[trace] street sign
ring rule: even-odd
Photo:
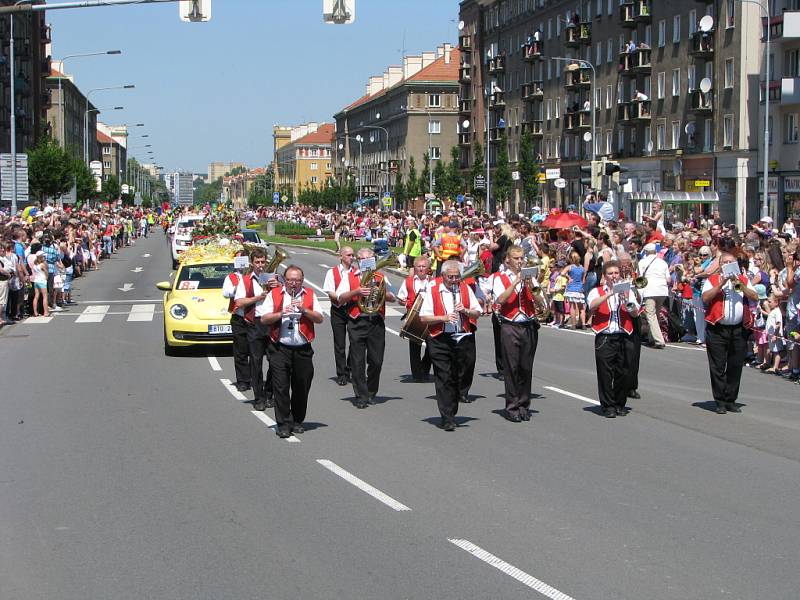
[[[130,186],[127,184],[122,184],[121,187],[121,193],[124,194],[128,194],[130,190]]]
[[[537,183],[546,183],[546,174],[544,173],[538,173],[537,176]]]
[[[288,201],[288,196],[284,194],[281,199],[283,203],[287,203]]]
[[[457,202],[459,203],[463,203],[465,199],[465,196],[462,194],[458,194],[456,198]]]
[[[280,201],[280,193],[276,191],[277,192],[273,192],[272,198],[273,204],[278,204]]]
[[[710,187],[711,185],[711,181],[709,180],[701,180],[699,179],[694,181],[694,186],[697,187]]]
[[[512,175],[512,180],[517,181],[520,179],[520,175],[519,171],[514,171],[510,174]]]
[[[545,171],[545,175],[546,179],[557,179],[561,177],[560,168],[547,168]]]
[[[391,197],[391,194],[387,191],[385,192],[384,192],[382,197],[385,199]]]
[[[17,153],[16,160],[17,196],[16,200],[17,204],[26,204],[29,200],[28,161],[28,156],[24,153]],[[2,153],[0,156],[0,199],[5,203],[11,203],[13,199],[12,162],[10,153]]]
[[[474,179],[474,183],[473,188],[477,190],[486,190],[486,179],[484,175],[476,175]]]
[[[137,192],[135,195],[134,200],[134,205],[137,206],[142,206],[143,202],[143,198],[141,194],[142,193]]]
[[[392,206],[392,198],[388,196],[384,196],[383,199],[383,204],[388,207]]]
[[[562,189],[566,187],[566,180],[560,177],[554,180],[554,186],[559,189]]]

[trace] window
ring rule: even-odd
[[[552,60],[548,59],[547,66],[547,78],[548,80],[552,79],[552,66],[553,68]]]
[[[785,124],[785,128],[786,134],[785,139],[786,143],[798,143],[798,125],[800,121],[800,114],[796,113],[790,113],[786,115]]]
[[[658,24],[658,47],[665,47],[666,31],[666,20],[660,20]]]
[[[441,107],[441,98],[439,94],[429,94],[428,97],[428,107]]]
[[[318,164],[319,163],[314,162],[310,163],[310,170],[318,170]]]
[[[613,139],[613,130],[606,130],[606,141],[605,154],[609,155],[612,153]]]
[[[731,148],[733,144],[733,127],[734,119],[733,115],[725,115],[723,119],[723,145],[728,148]]]
[[[107,170],[112,168],[112,164],[111,161],[103,161],[103,168]]]
[[[312,176],[311,179],[311,183],[313,184],[317,184],[318,180],[318,177],[316,176]]]
[[[599,66],[602,62],[602,56],[603,46],[602,42],[598,41],[596,44],[596,59],[595,64]]]
[[[673,19],[673,43],[680,43],[680,36],[681,16],[680,14],[676,14]]]
[[[712,150],[713,144],[713,138],[712,119],[705,119],[704,124],[704,138],[703,140],[704,146],[703,150],[707,152]]]
[[[596,16],[600,17],[601,15],[602,17],[602,0],[596,0]]]
[[[774,130],[773,123],[773,117],[774,116],[770,115],[768,120],[769,132],[768,144],[772,146],[773,140],[773,134]]]
[[[429,122],[429,134],[440,134],[441,132],[441,121],[437,120],[432,120],[430,121]]]
[[[611,63],[613,59],[613,39],[609,38],[607,42],[607,63]]]
[[[103,146],[103,148],[102,153],[105,155],[110,155],[111,153],[111,147],[109,146]]]
[[[431,151],[431,157],[430,155],[431,160],[438,160],[441,158],[440,147],[431,146]]]
[[[645,28],[644,39],[645,43],[649,46],[653,45],[652,44],[652,27],[649,23]]]
[[[612,16],[614,13],[614,5],[613,0],[608,0],[607,5],[607,11],[609,16]]]
[[[657,76],[657,99],[664,99],[665,95],[665,72],[659,72]]]
[[[331,169],[331,163],[329,162],[327,163],[326,164],[326,170],[330,171]]]
[[[784,76],[789,77],[796,77],[800,76],[800,49],[793,49],[785,51],[784,64]]]
[[[695,89],[696,85],[696,68],[694,64],[690,64],[687,68],[687,80],[688,90],[691,91]]]
[[[549,41],[552,37],[552,19],[548,19],[547,24],[547,38]]]
[[[681,74],[680,69],[673,69],[672,76],[672,96],[680,96],[680,78]]]
[[[546,108],[546,120],[551,120],[552,116],[552,99],[547,99]]]
[[[624,142],[624,128],[618,128],[617,133],[617,148],[618,152],[623,152],[625,147]]]
[[[666,123],[662,122],[657,124],[656,141],[656,149],[661,150],[665,149],[665,124]]]
[[[726,24],[726,28],[733,28],[735,20],[735,0],[726,0],[726,18],[725,22]]]
[[[555,158],[560,158],[560,154],[561,152],[560,147],[561,143],[561,139],[560,137],[556,137],[554,147],[555,145]]]
[[[672,147],[674,149],[678,149],[680,146],[680,121],[674,121],[671,123]]]
[[[734,61],[733,57],[725,60],[724,85],[725,88],[732,88],[734,84]]]
[[[697,10],[693,9],[689,11],[688,22],[688,35],[691,40],[693,35],[697,30]]]
[[[560,114],[560,107],[561,99],[562,98],[558,97],[555,103],[554,114],[555,118],[559,120]]]
[[[609,84],[606,89],[606,109],[608,109],[612,108],[613,102],[613,87]]]

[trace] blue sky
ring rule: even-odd
[[[175,3],[48,11],[46,19],[53,27],[53,59],[76,53],[121,49],[123,55],[73,59],[65,67],[82,90],[133,83],[135,90],[96,92],[91,99],[97,107],[124,106],[126,110],[108,112],[99,118],[108,124],[144,122],[148,140],[131,139],[131,147],[152,142],[157,162],[169,169],[187,169],[204,173],[210,161],[242,161],[253,167],[268,163],[272,157],[272,125],[332,120],[332,114],[363,94],[368,76],[381,73],[390,64],[401,64],[404,32],[407,55],[433,49],[444,41],[457,42],[457,0],[356,0],[356,23],[342,27],[322,23],[322,0],[212,0],[212,22],[202,24],[182,23]]]

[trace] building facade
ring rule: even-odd
[[[221,177],[223,177],[229,173],[234,169],[238,168],[240,169],[247,168],[244,163],[236,162],[213,162],[208,164],[208,177],[207,181],[210,183],[215,181]]]
[[[596,157],[617,160],[628,170],[626,192],[616,199],[618,207],[637,212],[645,193],[671,191],[676,201],[700,199],[717,200],[721,218],[742,225],[757,217],[756,187],[758,136],[757,86],[762,50],[755,42],[760,36],[759,6],[734,0],[595,0],[578,2],[557,0],[464,0],[460,6],[461,87],[462,113],[475,126],[473,135],[489,141],[490,166],[495,162],[498,144],[505,134],[511,163],[518,161],[521,134],[530,132],[542,166],[566,179],[566,188],[556,189],[553,178],[543,181],[541,201],[548,207],[580,203],[586,190],[581,184],[581,167]],[[710,211],[717,202],[690,204],[681,210]],[[517,188],[509,208],[524,207]],[[468,146],[463,152],[466,164],[472,160]]]
[[[417,175],[422,173],[425,154],[431,157],[430,173],[435,167],[435,161],[449,158],[451,150],[459,142],[459,89],[458,74],[460,53],[449,44],[443,44],[434,52],[425,52],[418,56],[405,56],[402,66],[391,66],[381,75],[370,77],[364,95],[335,114],[335,141],[333,145],[333,173],[337,181],[344,186],[349,181],[357,187],[359,198],[378,197],[385,192],[392,196],[398,172],[407,181],[412,157]],[[422,186],[423,192],[432,192],[432,181],[430,177]]]
[[[305,189],[321,189],[332,175],[332,143],[334,132],[333,123],[308,123],[291,128],[287,143],[282,128],[276,128],[281,136],[281,146],[276,138],[274,163],[276,176],[273,187],[282,194],[295,198]]]
[[[60,64],[56,63],[46,80],[46,85],[51,101],[46,111],[46,116],[49,130],[53,138],[64,148],[77,158],[83,159],[84,145],[84,115],[86,111],[86,97],[75,84],[72,76],[63,74],[60,69]],[[97,128],[97,118],[99,113],[94,105],[89,103],[88,119],[89,117],[88,132],[94,132]],[[90,161],[99,159],[92,147]]]

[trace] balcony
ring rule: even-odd
[[[471,82],[471,74],[472,66],[466,63],[462,63],[462,64],[459,70],[459,82],[463,83],[467,83]]]
[[[617,121],[623,124],[630,124],[631,120],[631,102],[623,102],[617,104]]]
[[[459,99],[459,113],[464,114],[468,114],[472,112],[473,106],[473,99]]]
[[[635,100],[630,103],[630,120],[637,122],[651,122],[651,100]]]
[[[713,58],[714,52],[714,29],[708,32],[696,31],[690,39],[689,55],[697,58],[708,59]]]
[[[544,134],[543,121],[544,120],[528,118],[522,122],[522,133],[528,133],[534,138],[542,138]]]
[[[771,40],[775,40],[783,37],[784,21],[784,15],[770,17],[769,23],[765,17],[762,17],[762,40],[766,40],[766,29],[768,25],[770,30],[769,32]]]
[[[497,143],[501,141],[503,137],[506,129],[502,127],[495,126],[490,128],[489,137],[491,143]]]
[[[495,92],[490,98],[490,103],[489,101],[490,108],[498,110],[503,110],[506,105],[504,96],[506,92]]]
[[[466,146],[471,145],[473,140],[473,132],[460,132],[458,135],[458,141],[459,145]]]
[[[472,51],[471,36],[467,35],[460,35],[459,38],[459,48],[462,53],[468,53]]]
[[[40,35],[42,44],[46,44],[51,43],[51,27],[48,25],[43,25],[41,29],[41,33]]]
[[[591,34],[591,30],[592,26],[590,22],[581,22],[578,33],[578,38],[580,43],[586,45],[590,45],[592,41]]]
[[[789,77],[781,79],[781,105],[786,106],[800,104],[800,77],[795,77],[793,78]]]
[[[491,75],[495,75],[505,73],[506,57],[504,56],[498,56],[489,60],[488,65],[488,73]]]
[[[571,48],[575,48],[579,47],[581,43],[579,39],[579,29],[577,25],[570,23],[565,27],[564,32],[564,46]]]
[[[704,93],[698,90],[693,90],[690,94],[690,112],[697,115],[711,115],[713,111],[713,92]]]
[[[591,67],[579,67],[574,63],[565,70],[564,87],[567,90],[575,90],[579,88],[587,88],[591,87]]]
[[[534,62],[541,59],[542,55],[543,45],[541,41],[530,41],[523,46],[523,57],[525,61],[530,62]]]
[[[534,81],[534,82],[523,84],[522,89],[522,100],[530,102],[539,101],[543,100],[543,90],[539,81]]]
[[[634,0],[626,0],[619,6],[620,16],[620,23],[623,28],[634,28],[637,26],[634,17]]]
[[[42,61],[40,66],[42,75],[46,77],[49,77],[51,73],[52,61],[51,56],[46,56]]]
[[[624,51],[619,54],[619,73],[624,76],[633,77],[640,74],[649,74],[651,70],[651,50],[648,48],[638,48],[632,52]]]
[[[47,90],[41,93],[41,98],[42,108],[46,110],[52,107],[52,90]]]
[[[768,96],[769,94],[769,102],[778,102],[781,100],[782,86],[782,80],[771,80],[769,83]],[[764,101],[764,92],[766,87],[764,82],[760,82],[760,102],[763,103]]]

